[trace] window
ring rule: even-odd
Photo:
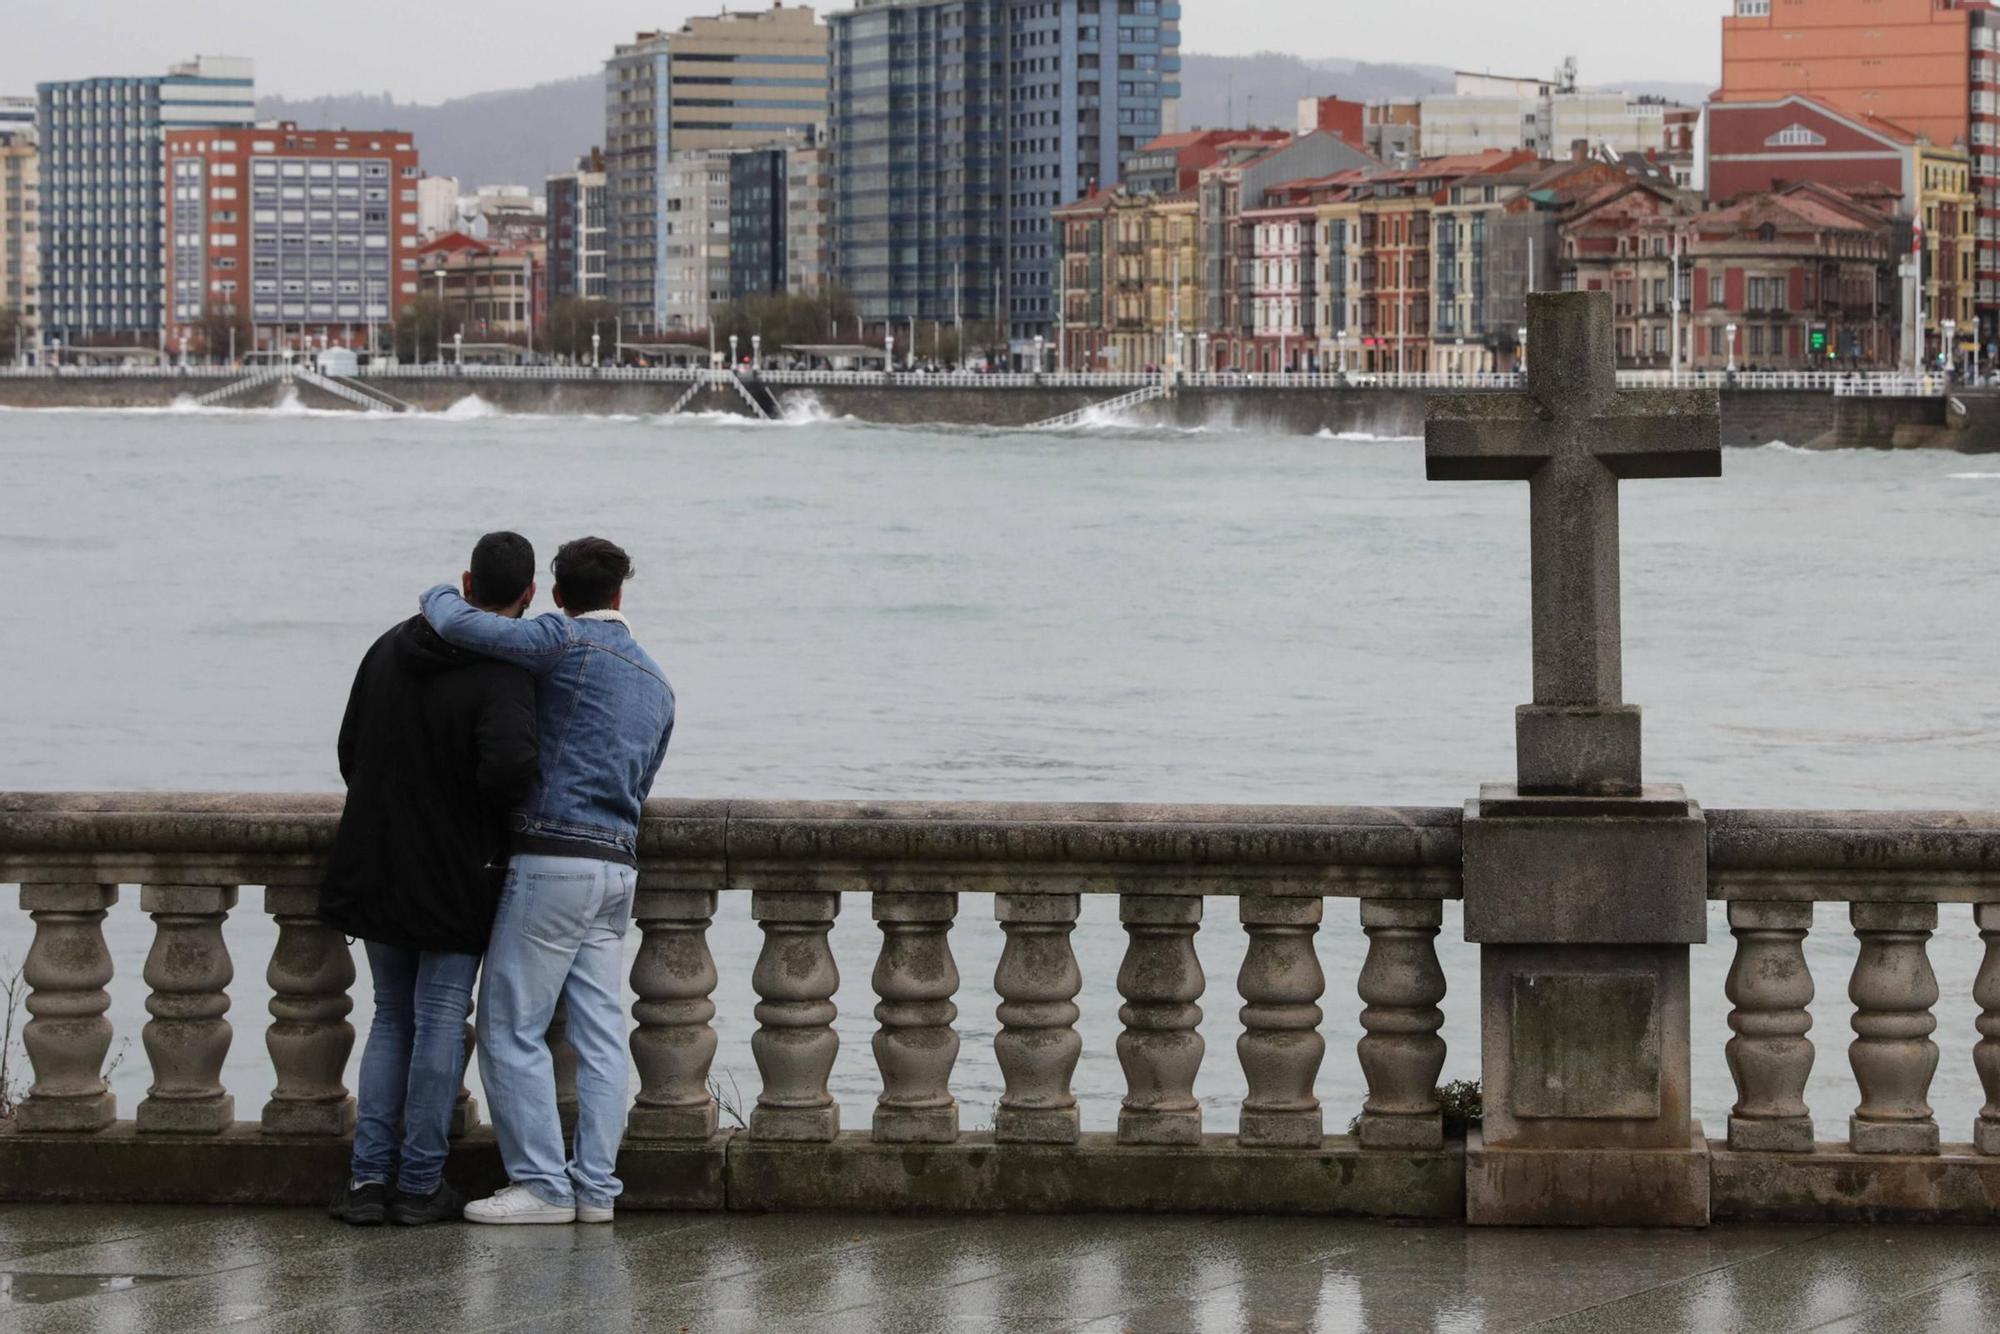
[[[1708,303],[1712,306],[1721,307],[1726,304],[1726,289],[1724,276],[1717,274],[1711,276],[1709,282],[1709,294]]]
[[[1824,146],[1827,142],[1825,138],[1802,124],[1795,123],[1768,137],[1765,141],[1766,147],[1809,147]]]

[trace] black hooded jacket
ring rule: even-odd
[[[370,649],[357,672],[338,740],[339,768],[349,791],[322,888],[321,918],[345,934],[377,943],[416,949],[484,954],[495,913],[506,859],[505,815],[533,783],[538,761],[534,682],[527,672],[445,644],[420,616],[387,631]]]

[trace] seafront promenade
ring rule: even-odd
[[[1425,395],[1442,391],[1506,392],[1524,383],[1518,374],[1257,375],[1225,372],[1168,377],[1146,373],[949,374],[861,371],[467,365],[375,366],[350,376],[323,374],[302,364],[248,369],[199,366],[0,371],[0,407],[159,407],[267,408],[288,403],[314,409],[361,412],[445,412],[472,399],[495,410],[521,414],[666,416],[694,412],[773,420],[847,419],[889,425],[1065,430],[1110,425],[1297,435],[1415,437],[1423,433]],[[1969,451],[2000,450],[2000,393],[1955,386],[1942,377],[1885,373],[1629,371],[1618,376],[1631,389],[1709,389],[1719,395],[1722,443],[1747,447],[1779,440],[1803,448],[1933,448]]]

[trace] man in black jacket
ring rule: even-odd
[[[449,1126],[465,1065],[464,1031],[474,980],[492,928],[507,858],[506,814],[535,780],[538,757],[534,680],[526,671],[447,645],[420,615],[386,632],[367,653],[357,674],[338,739],[339,765],[349,792],[322,891],[322,918],[365,943],[374,987],[375,1011],[362,1062],[351,1175],[332,1205],[333,1216],[357,1225],[420,1224],[461,1216],[465,1199],[443,1180]],[[487,610],[518,618],[534,598],[534,553],[520,535],[499,531],[479,540],[463,582],[465,598]]]

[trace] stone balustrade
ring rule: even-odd
[[[1986,813],[1722,811],[1709,814],[1710,897],[1725,900],[1736,952],[1727,983],[1731,1010],[1728,1061],[1739,1094],[1726,1128],[1730,1150],[1852,1159],[1872,1155],[1939,1159],[1947,1155],[1927,1096],[1941,1058],[1933,1013],[1940,991],[1927,954],[1941,906],[1967,905],[1987,948],[1973,994],[1982,1011],[1977,1043],[1952,1041],[1952,1048],[1970,1055],[1988,1101],[1966,1136],[1977,1156],[2000,1154],[2000,815]],[[1845,902],[1858,947],[1846,989],[1854,1008],[1848,1057],[1858,1094],[1845,1145],[1816,1145],[1805,1089],[1815,1059],[1810,1006],[1817,989],[1804,952],[1817,902]]]
[[[1452,809],[858,804],[655,801],[642,830],[631,1039],[638,1088],[628,1123],[625,1170],[637,1202],[702,1207],[1174,1207],[1450,1216],[1463,1207],[1462,1145],[1447,1137],[1433,1089],[1443,1067],[1442,903],[1460,894],[1460,813]],[[0,1197],[57,1198],[49,1174],[80,1173],[90,1198],[297,1198],[331,1180],[355,1111],[345,1081],[353,1050],[351,951],[314,917],[318,870],[339,815],[337,797],[0,794],[0,873],[33,921],[25,1043],[34,1081],[0,1144]],[[2000,943],[2000,814],[1709,812],[1709,896],[1724,901],[1734,946],[1727,1055],[1738,1096],[1713,1157],[1716,1217],[2000,1216]],[[1851,904],[1854,1104],[1846,1143],[1816,1143],[1804,1089],[1815,1058],[1805,945],[1819,900]],[[1089,894],[1115,895],[1126,942],[1115,972],[1124,1092],[1113,1133],[1086,1132],[1071,1081],[1084,1050],[1076,1001],[1086,976],[1111,962],[1078,959],[1071,936]],[[761,1084],[743,1130],[722,1128],[711,1088],[718,972],[707,938],[721,901],[741,893],[760,932],[752,1049]],[[121,1122],[102,1072],[111,1043],[104,922],[127,885],[154,925],[142,1046],[153,1076],[147,1097]],[[966,1131],[952,1088],[965,1019],[953,932],[993,928],[961,918],[963,895],[988,892],[1003,944],[994,976],[993,1056],[1004,1083],[989,1131]],[[871,978],[879,1091],[869,1124],[845,1127],[828,1082],[841,1042],[833,1026],[842,979],[828,937],[839,914],[865,903],[880,937]],[[259,886],[278,933],[268,967],[270,1089],[225,1089],[220,1070],[235,1035],[223,925],[243,886]],[[1194,1096],[1207,1052],[1199,1028],[1209,984],[1199,940],[1222,920],[1208,900],[1231,900],[1247,943],[1237,981],[1243,1102],[1223,1125]],[[1316,943],[1325,931],[1361,931],[1368,947],[1355,983],[1365,1101],[1328,1112],[1315,1098],[1329,995]],[[1941,906],[1969,905],[1984,943],[1977,1034],[1934,1034],[1938,988],[1926,952]],[[1972,1061],[1988,1099],[1965,1143],[1945,1143],[1925,1098],[1940,1059]],[[171,1160],[182,1184],[146,1190],[132,1177]],[[262,1106],[256,1120],[238,1120],[236,1096]],[[1345,920],[1327,899],[1358,901]],[[475,1131],[465,1151],[491,1153]]]

